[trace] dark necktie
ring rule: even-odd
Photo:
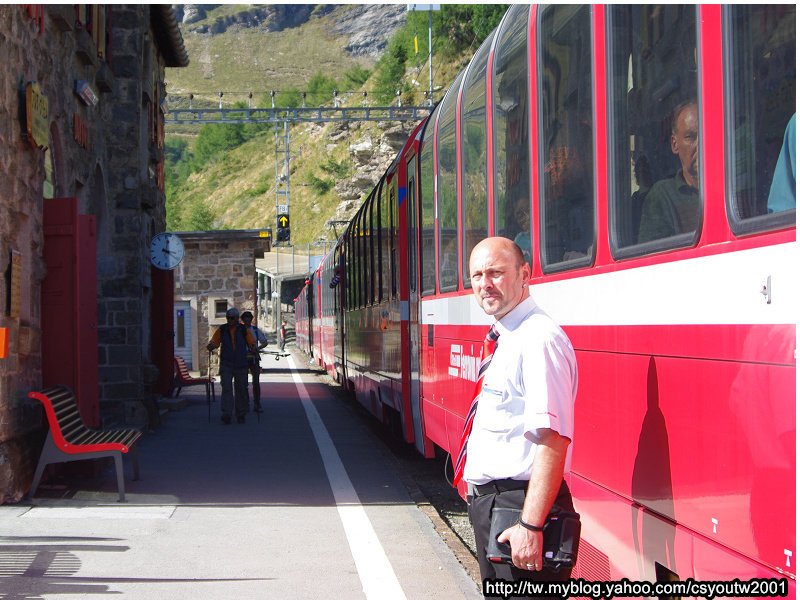
[[[453,487],[456,487],[462,478],[467,454],[467,442],[472,429],[473,423],[482,389],[484,376],[490,364],[497,345],[499,334],[497,330],[496,325],[492,325],[484,341],[482,360],[479,368],[477,380],[475,386],[474,397],[468,410],[460,443],[460,449],[454,467]]]

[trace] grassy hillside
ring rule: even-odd
[[[194,210],[198,199],[205,199],[203,203],[213,213],[213,229],[274,227],[276,197],[275,190],[275,142],[273,132],[265,132],[240,146],[228,152],[206,169],[189,177],[185,185],[169,199],[171,209],[178,212]],[[325,222],[331,218],[339,202],[334,189],[321,193],[310,185],[313,178],[324,179],[326,175],[320,166],[333,156],[347,160],[350,139],[346,137],[335,144],[325,139],[332,128],[307,125],[293,127],[290,141],[294,148],[290,179],[291,201],[292,239],[295,244],[308,243],[327,234]]]
[[[247,102],[248,91],[254,92],[253,104],[269,105],[269,98],[262,97],[270,90],[308,89],[309,81],[321,74],[343,81],[345,73],[355,68],[375,67],[368,61],[347,56],[343,49],[347,40],[332,37],[333,23],[348,7],[339,5],[330,13],[297,28],[274,32],[236,28],[216,36],[183,32],[192,65],[185,69],[169,69],[167,75],[170,106],[185,105],[191,91],[194,106],[219,104],[218,91],[224,90],[223,103],[230,108],[234,102]],[[173,229],[229,229],[275,227],[275,183],[276,158],[274,133],[269,127],[238,147],[217,154],[198,171],[168,188],[168,228]],[[382,129],[377,123],[356,124],[296,125],[291,127],[291,229],[293,244],[304,244],[323,238],[332,240],[335,236],[325,223],[344,209],[333,185],[334,180],[347,179],[355,174],[356,163],[349,151],[351,145],[370,137],[377,145]],[[388,53],[408,52],[404,70],[396,83],[404,88],[403,104],[423,104],[422,93],[413,91],[427,88],[427,47],[414,56],[412,48],[413,32],[420,31],[420,39],[427,37],[427,15],[423,15],[425,28],[409,27],[399,33]],[[434,100],[440,99],[461,68],[465,66],[482,40],[473,35],[461,52],[434,48],[434,80],[437,85]],[[197,143],[198,126],[170,126],[167,131],[168,143],[183,139],[192,153]],[[375,71],[347,102],[359,106],[362,90],[375,91],[382,73]],[[242,6],[227,5],[210,12],[206,21],[214,20],[223,11],[239,11]],[[344,216],[350,218],[359,204],[354,201]],[[362,181],[360,185],[366,194],[372,185]],[[448,45],[447,37],[442,35],[440,44]]]
[[[342,74],[355,67],[372,67],[373,61],[348,55],[343,49],[347,42],[346,38],[334,36],[332,24],[349,7],[339,6],[332,12],[319,18],[313,17],[304,26],[273,32],[265,32],[256,28],[235,27],[220,35],[199,34],[183,29],[184,42],[190,57],[190,65],[185,68],[167,70],[167,87],[171,95],[186,96],[193,92],[197,106],[205,102],[218,105],[218,91],[225,91],[223,100],[227,106],[237,101],[247,101],[248,93],[253,92],[257,101],[271,90],[279,91],[294,88],[302,88],[316,72]],[[191,29],[213,21],[219,16],[242,10],[243,5],[225,5],[210,11],[205,20],[192,24]]]

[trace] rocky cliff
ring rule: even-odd
[[[336,5],[290,4],[266,5],[254,5],[245,10],[209,18],[209,12],[222,5],[185,4],[173,6],[185,32],[216,35],[224,33],[233,27],[254,28],[272,32],[300,26],[314,18],[319,18],[333,11]],[[355,56],[366,56],[377,60],[394,33],[405,21],[405,5],[363,4],[354,5],[337,20],[333,28],[335,34],[348,36],[349,42],[345,47],[346,51]]]

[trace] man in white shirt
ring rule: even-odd
[[[468,438],[463,478],[468,484],[469,514],[475,533],[478,557],[482,579],[514,579],[565,580],[569,578],[571,570],[542,570],[542,526],[551,510],[574,510],[564,475],[570,468],[574,405],[578,382],[575,355],[571,343],[560,327],[536,305],[528,290],[530,270],[518,245],[505,237],[486,238],[474,247],[470,259],[471,284],[477,301],[486,314],[494,317],[499,339],[484,379],[471,432]],[[486,557],[492,507],[522,508],[520,523],[503,531],[498,540],[511,545],[513,565],[491,563]]]

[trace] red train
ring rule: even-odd
[[[584,525],[576,578],[638,580],[788,578],[789,596],[795,596],[796,328],[800,303],[794,172],[796,6],[627,5],[547,6],[514,5],[451,86],[437,108],[415,131],[297,300],[297,342],[380,419],[395,428],[425,456],[456,450],[476,373],[481,341],[489,321],[471,296],[467,259],[475,242],[497,234],[518,241],[532,263],[531,294],[570,336],[577,353],[580,379],[570,485]]]

